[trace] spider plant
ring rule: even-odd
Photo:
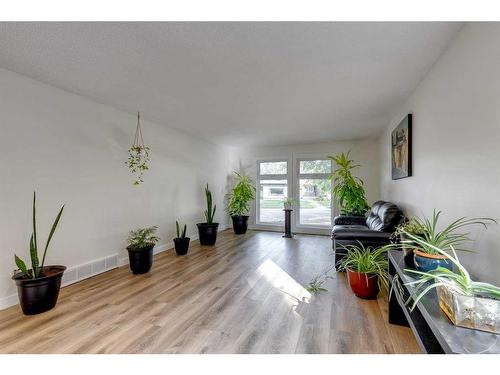
[[[381,290],[386,291],[388,290],[388,270],[387,251],[392,248],[396,248],[396,244],[390,244],[373,249],[372,247],[365,247],[360,241],[358,245],[344,245],[343,247],[346,249],[347,253],[339,263],[339,267],[338,270],[348,270],[364,274],[368,284],[368,278],[375,276],[378,277],[378,285]]]
[[[438,230],[437,227],[441,213],[441,211],[434,210],[431,219],[425,218],[422,219],[414,218],[414,227],[419,226],[423,228],[423,232],[419,236],[415,236],[417,233],[411,231],[404,227],[400,228],[400,232],[406,235],[413,235],[408,239],[402,241],[403,245],[410,245],[416,241],[410,240],[416,237],[422,238],[424,241],[419,242],[421,248],[424,253],[435,255],[441,255],[436,249],[437,248],[443,251],[450,251],[452,247],[456,250],[465,251],[471,251],[461,247],[464,242],[471,241],[469,237],[469,233],[461,233],[457,231],[471,225],[481,225],[487,228],[487,223],[497,223],[496,219],[488,218],[470,218],[462,217],[452,222],[442,230]]]
[[[431,290],[441,286],[445,287],[454,292],[469,296],[474,296],[487,298],[500,299],[500,288],[491,284],[472,280],[469,273],[459,260],[453,245],[450,245],[451,254],[444,250],[410,233],[406,233],[410,238],[421,246],[430,249],[446,258],[456,266],[456,273],[448,269],[441,267],[431,271],[425,272],[409,269],[405,269],[405,271],[419,277],[417,280],[405,283],[404,286],[413,286],[414,288],[410,296],[405,303],[408,304],[413,300],[413,303],[410,309],[413,310],[421,299]]]

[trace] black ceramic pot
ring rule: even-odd
[[[189,236],[184,238],[174,238],[174,244],[177,255],[186,255],[188,251],[190,240]]]
[[[199,223],[197,224],[199,235],[199,240],[201,245],[207,246],[211,246],[215,244],[217,238],[217,234],[219,223],[210,223],[212,224],[204,223]]]
[[[42,313],[51,309],[56,305],[60,289],[61,280],[66,267],[58,265],[43,267],[42,274],[43,276],[36,279],[27,278],[21,273],[17,273],[11,278],[16,282],[19,299],[22,310],[25,315],[32,315]]]
[[[235,234],[244,234],[247,232],[249,216],[246,216],[238,215],[236,216],[231,216],[233,225],[233,229]]]
[[[129,262],[130,268],[134,274],[143,274],[149,272],[152,266],[153,260],[153,251],[154,245],[153,245],[142,248],[135,248],[127,247],[129,258]]]

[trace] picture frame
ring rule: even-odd
[[[413,176],[412,175],[412,114],[408,114],[391,133],[391,154],[392,180],[396,180]]]

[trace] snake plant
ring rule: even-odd
[[[15,264],[24,276],[35,279],[43,276],[42,273],[45,262],[48,247],[59,222],[61,216],[65,206],[63,205],[57,215],[52,227],[45,245],[41,263],[40,263],[38,255],[38,248],[36,224],[36,191],[33,195],[32,218],[33,231],[30,239],[29,248],[31,263],[31,269],[28,270],[24,261],[15,254]]]
[[[187,225],[185,224],[183,228],[182,232],[181,234],[179,222],[177,220],[176,222],[176,228],[177,238],[178,238],[184,239],[186,237]]]
[[[205,188],[205,192],[207,204],[207,208],[204,212],[205,219],[207,224],[212,224],[216,210],[216,205],[211,206],[213,202],[212,198],[212,194],[207,184]]]

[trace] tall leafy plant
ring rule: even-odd
[[[349,153],[342,153],[336,156],[329,156],[328,158],[335,162],[336,168],[330,177],[333,181],[333,192],[334,198],[343,215],[364,215],[369,208],[366,198],[363,181],[359,178],[353,175],[353,170],[360,167],[360,165],[355,163],[349,156]]]
[[[205,188],[205,192],[207,205],[207,209],[204,212],[205,219],[207,224],[212,224],[215,215],[216,209],[216,205],[213,205],[212,194],[208,187],[208,183]]]
[[[239,216],[247,214],[249,210],[248,203],[255,199],[255,195],[256,189],[250,177],[242,173],[235,172],[233,173],[236,175],[237,181],[231,192],[228,195],[228,202],[227,209],[228,213],[232,216]]]
[[[31,268],[29,271],[24,261],[15,254],[15,263],[18,268],[26,277],[30,277],[34,279],[41,277],[49,244],[58,225],[61,216],[65,206],[63,205],[57,215],[52,227],[45,245],[41,263],[39,262],[36,223],[36,191],[33,195],[32,218],[33,231],[30,239],[29,248],[31,263]]]

